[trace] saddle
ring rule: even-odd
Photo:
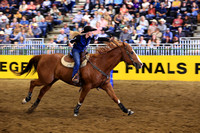
[[[73,57],[69,54],[68,55],[64,55],[61,59],[61,64],[66,67],[69,68],[73,68],[74,66],[74,61]],[[80,68],[81,68],[87,65],[87,62],[90,56],[89,55],[87,52],[83,52],[82,54],[81,52],[81,63]]]

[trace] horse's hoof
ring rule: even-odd
[[[74,116],[77,117],[78,115],[78,113],[74,113]]]
[[[22,104],[28,103],[27,102],[25,98],[22,100]]]
[[[28,114],[32,113],[36,108],[38,106],[34,106],[34,105],[30,107],[27,111]]]
[[[128,116],[129,116],[135,113],[129,109],[128,112]]]

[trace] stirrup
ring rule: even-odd
[[[72,79],[72,81],[76,84],[80,83],[79,82],[79,74],[77,72]]]

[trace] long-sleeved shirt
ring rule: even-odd
[[[57,41],[63,41],[66,36],[66,34],[59,34],[57,37]]]
[[[72,40],[69,42],[74,43],[75,42],[74,46],[73,44],[73,49],[75,49],[79,51],[79,52],[83,52],[85,49],[88,44],[89,46],[90,40],[91,42],[91,37],[88,37],[86,40],[85,35],[79,35],[77,36]]]
[[[42,33],[41,29],[37,27],[38,28],[32,28],[32,32],[34,35],[41,34]]]
[[[131,35],[128,33],[124,33],[123,31],[120,35],[119,39],[122,41],[126,40],[130,40],[131,39]]]

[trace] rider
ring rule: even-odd
[[[70,43],[74,43],[72,50],[72,53],[71,54],[73,57],[75,64],[73,69],[72,80],[75,83],[79,83],[79,76],[78,72],[80,65],[80,59],[81,53],[85,50],[86,46],[90,43],[92,35],[92,31],[98,30],[94,28],[93,28],[90,26],[85,26],[84,29],[84,31],[80,33],[85,33],[80,35],[75,36],[73,40],[70,41]]]

